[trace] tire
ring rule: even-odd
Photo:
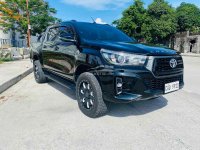
[[[90,73],[86,72],[86,73],[81,74],[78,79],[76,85],[76,95],[78,100],[78,104],[81,111],[87,116],[91,118],[97,118],[106,114],[108,109],[103,99],[102,95],[102,91],[98,81],[94,75]]]
[[[34,76],[37,83],[46,83],[47,82],[47,78],[46,78],[41,66],[40,62],[38,61],[40,60],[37,60],[33,62],[33,66]]]

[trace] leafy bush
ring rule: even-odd
[[[2,62],[8,62],[13,60],[10,58],[0,58],[0,64],[4,63]]]

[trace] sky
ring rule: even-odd
[[[92,18],[98,22],[99,23],[106,23],[110,24],[115,20],[120,18],[123,11],[125,9],[133,3],[133,0],[45,0],[49,2],[50,6],[56,8],[57,12],[56,17],[61,19],[64,21],[70,20],[74,20],[88,22],[92,22]],[[200,0],[167,0],[173,7],[177,7],[178,6],[183,2],[192,3],[200,7]],[[153,0],[143,0],[144,3],[146,8]]]

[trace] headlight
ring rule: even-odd
[[[139,66],[143,66],[145,64],[147,57],[148,56],[141,55],[137,55],[129,53],[119,52],[103,49],[102,48],[101,53],[104,59],[108,61],[109,63],[117,65],[128,65]]]

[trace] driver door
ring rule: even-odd
[[[75,32],[72,27],[71,25],[66,25],[64,26],[60,26],[58,29],[59,34],[57,36],[56,40],[55,40],[53,49],[56,50],[56,57],[54,57],[54,62],[56,62],[56,70],[58,74],[67,78],[73,80],[73,77],[75,68],[75,64],[76,58],[75,60],[75,55],[79,50],[76,45],[76,41]]]

